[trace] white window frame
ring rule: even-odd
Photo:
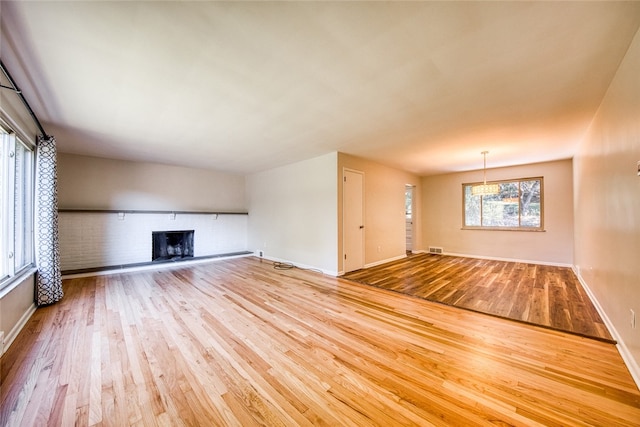
[[[462,183],[462,230],[487,230],[510,231],[527,231],[529,232],[544,231],[544,179],[540,176],[536,177],[522,178],[488,182],[486,184],[504,184],[517,183],[520,190],[520,182],[536,180],[540,182],[540,187],[539,191],[540,197],[540,223],[538,227],[522,226],[485,226],[481,225],[477,226],[471,225],[467,225],[466,219],[467,201],[465,196],[466,192],[466,188],[481,184],[483,183]],[[479,197],[480,213],[480,225],[483,221],[482,217],[483,201],[483,196],[473,196],[474,197]],[[519,214],[518,223],[521,224],[522,214],[522,207],[519,200]],[[520,193],[518,198],[520,200]]]
[[[34,266],[34,197],[34,172],[35,154],[32,146],[23,143],[9,127],[1,122],[0,129],[0,138],[1,142],[0,162],[2,162],[0,181],[0,218],[1,222],[0,247],[0,291],[12,284],[15,278]],[[24,173],[20,180],[16,180],[16,169],[17,149],[23,149],[29,156],[25,161],[26,168],[21,168]],[[18,210],[17,206],[18,202],[25,203]],[[24,194],[16,194],[16,191],[25,190]],[[17,233],[16,226],[22,229]],[[20,188],[16,187],[21,184]]]

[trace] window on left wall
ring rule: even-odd
[[[2,145],[0,151],[0,224],[2,228],[0,234],[0,290],[11,283],[14,276],[18,275],[33,264],[33,199],[34,175],[34,154],[32,148],[22,142],[16,135],[0,125],[0,137]]]

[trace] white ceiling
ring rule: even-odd
[[[423,175],[481,168],[483,150],[489,150],[488,167],[570,158],[587,129],[631,41],[640,26],[640,2],[153,2],[131,1],[1,2],[2,58],[49,134],[56,136],[60,152],[163,163],[247,174],[339,150]]]

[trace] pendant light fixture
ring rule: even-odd
[[[487,151],[480,152],[482,153],[484,160],[484,179],[483,184],[473,186],[471,190],[472,195],[494,195],[499,193],[499,184],[495,183],[491,184],[487,184],[486,179],[486,156],[489,152]]]

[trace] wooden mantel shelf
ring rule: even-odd
[[[63,213],[112,213],[119,214],[117,213],[132,214],[192,214],[213,215],[211,214],[220,215],[248,215],[248,212],[244,211],[237,211],[233,212],[227,211],[193,211],[171,210],[133,210],[93,209],[74,209],[64,208],[62,209],[58,209],[58,212]]]

